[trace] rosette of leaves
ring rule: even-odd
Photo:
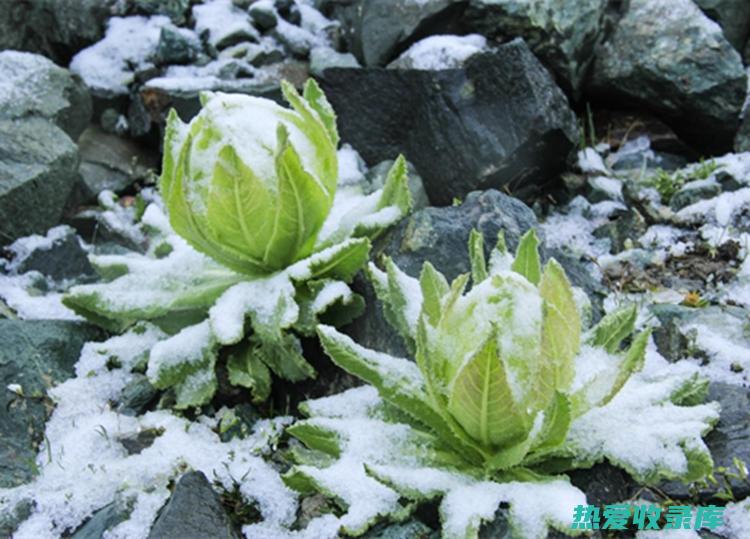
[[[480,233],[471,233],[470,246],[472,289],[466,291],[470,275],[461,275],[450,284],[430,263],[425,264],[418,280],[407,275],[386,258],[384,271],[370,263],[369,273],[388,320],[400,332],[414,356],[414,362],[363,348],[330,326],[322,325],[317,329],[326,351],[336,364],[370,384],[332,397],[305,402],[301,410],[310,417],[287,429],[307,447],[296,451],[297,465],[284,477],[289,485],[303,492],[320,491],[337,500],[346,510],[339,522],[346,533],[358,535],[379,519],[401,520],[419,502],[439,499],[444,538],[475,538],[483,521],[493,520],[500,504],[508,504],[507,515],[514,538],[544,538],[550,526],[569,532],[574,506],[585,504],[585,496],[561,473],[609,459],[645,483],[668,479],[697,480],[712,470],[712,458],[701,437],[719,417],[716,404],[700,404],[707,386],[692,365],[670,365],[656,357],[642,373],[650,332],[633,335],[637,310],[633,307],[609,313],[596,326],[584,332],[574,293],[562,267],[553,259],[541,266],[533,230],[522,237],[515,258],[508,253],[501,238],[487,265]]]
[[[226,348],[229,382],[250,389],[256,402],[266,399],[270,393],[272,374],[292,382],[315,376],[314,368],[303,357],[299,336],[314,336],[315,325],[322,321],[335,325],[349,321],[361,311],[363,301],[347,286],[354,274],[368,262],[370,239],[408,213],[411,206],[405,160],[399,156],[389,173],[382,189],[371,192],[366,185],[337,186],[337,131],[334,112],[316,83],[309,79],[301,96],[290,83],[282,83],[282,92],[292,108],[287,109],[265,98],[216,93],[202,95],[203,110],[188,124],[183,124],[172,110],[166,128],[160,191],[169,220],[163,214],[158,200],[147,209],[140,225],[150,238],[149,252],[91,257],[104,282],[72,288],[63,301],[69,308],[111,331],[120,331],[141,320],[150,320],[169,334],[149,351],[147,374],[154,387],[174,390],[176,408],[202,405],[214,395],[217,385],[215,367],[220,349]]]

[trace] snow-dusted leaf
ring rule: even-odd
[[[297,286],[296,301],[300,309],[298,319],[294,326],[297,331],[306,336],[314,335],[316,327],[320,322],[339,327],[352,321],[361,313],[364,307],[364,301],[361,296],[352,292],[348,285],[341,281],[325,279],[321,280],[308,281]]]
[[[415,348],[415,343],[418,319],[422,306],[422,293],[419,281],[400,270],[390,258],[385,258],[386,272],[381,271],[372,262],[368,266],[368,273],[377,297],[381,301],[385,318],[393,328],[397,330],[407,344],[407,348],[412,352]]]
[[[297,465],[284,477],[287,484],[304,491],[315,489],[337,501],[346,510],[338,520],[344,532],[357,535],[381,519],[399,520],[406,517],[420,500],[441,498],[442,538],[474,539],[482,522],[491,521],[502,503],[507,503],[514,539],[543,539],[550,526],[567,531],[574,506],[586,503],[584,494],[560,477],[534,483],[514,481],[496,482],[482,479],[482,469],[474,468],[443,454],[426,438],[408,425],[388,420],[388,413],[373,386],[362,386],[334,396],[306,402],[303,408],[311,417],[288,430],[307,444],[335,458],[324,465],[315,465],[312,460]],[[415,505],[399,503],[402,497],[415,501]]]
[[[690,386],[702,383],[696,377],[696,366],[684,363],[666,366],[653,372],[635,374],[606,406],[593,408],[573,421],[563,449],[579,463],[589,465],[605,459],[623,468],[640,481],[651,484],[662,479],[680,479],[687,482],[697,480],[713,470],[709,451],[702,438],[719,418],[718,404],[712,403],[689,406],[676,405],[672,402],[673,396],[688,392]]]
[[[234,385],[245,387],[251,390],[254,402],[261,402],[269,397],[271,389],[271,379],[269,369],[263,361],[259,354],[255,353],[257,349],[249,343],[243,343],[234,348],[229,354],[227,362],[227,369],[230,383]]]
[[[605,315],[597,325],[590,330],[587,340],[589,345],[605,348],[608,352],[613,353],[617,352],[623,339],[631,335],[634,329],[637,316],[637,309],[635,304],[612,312]]]
[[[470,233],[469,244],[469,253],[471,268],[472,280],[475,285],[487,278],[487,266],[484,254],[484,244],[483,235],[475,229],[472,229]]]

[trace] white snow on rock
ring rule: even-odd
[[[129,85],[134,81],[134,72],[150,65],[158,43],[162,27],[170,24],[170,19],[165,16],[144,17],[139,15],[131,17],[114,17],[109,20],[104,39],[76,54],[70,63],[70,70],[78,74],[95,94],[116,95],[127,95]]]
[[[445,35],[430,36],[415,43],[388,67],[424,70],[435,70],[459,68],[472,56],[487,50],[487,43],[485,37],[475,34],[465,36]]]
[[[212,46],[219,48],[226,43],[226,40],[233,37],[242,38],[242,40],[256,40],[260,37],[258,32],[252,25],[248,13],[234,5],[232,0],[214,0],[203,4],[195,5],[192,10],[195,21],[195,30],[199,35],[203,34],[207,35],[208,41]]]
[[[110,402],[119,398],[124,387],[133,377],[130,370],[164,334],[153,326],[145,326],[101,343],[86,343],[76,366],[76,376],[49,391],[57,406],[46,428],[45,441],[36,460],[40,473],[32,483],[12,489],[0,489],[0,512],[10,511],[23,500],[33,500],[34,504],[31,514],[19,527],[14,537],[21,539],[60,537],[66,530],[75,529],[98,509],[116,500],[130,500],[135,506],[130,518],[110,531],[106,537],[124,539],[145,538],[160,508],[170,495],[169,484],[187,470],[198,470],[231,490],[236,482],[247,503],[256,502],[264,520],[270,525],[288,526],[295,520],[297,496],[284,485],[279,474],[261,458],[275,442],[290,418],[284,417],[257,422],[251,436],[222,443],[216,431],[217,419],[204,416],[192,422],[166,411],[155,411],[139,417],[128,416],[111,409]],[[146,430],[156,431],[157,436],[152,444],[136,454],[128,454],[121,441]],[[122,368],[110,370],[106,365],[113,355],[122,363]]]

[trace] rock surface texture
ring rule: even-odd
[[[356,147],[368,164],[374,164],[402,152],[415,166],[424,181],[429,199],[436,205],[446,205],[476,189],[503,188],[522,198],[538,193],[541,187],[552,182],[563,167],[577,139],[576,120],[562,91],[555,85],[546,69],[538,62],[523,41],[515,40],[493,51],[471,57],[463,68],[439,71],[362,69],[327,69],[321,83],[338,116],[342,139]]]
[[[595,61],[590,86],[593,93],[610,102],[646,107],[660,114],[687,141],[703,152],[716,153],[730,150],[739,122],[739,116],[746,94],[747,80],[740,55],[725,38],[720,27],[701,12],[691,0],[631,0],[629,9],[608,41],[600,48]]]

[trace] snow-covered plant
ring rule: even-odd
[[[607,457],[644,482],[676,477],[691,482],[711,471],[713,461],[701,437],[718,417],[716,406],[696,404],[706,386],[691,368],[632,374],[642,369],[649,339],[648,331],[632,336],[636,320],[635,307],[613,312],[584,332],[575,296],[562,267],[553,259],[541,266],[533,230],[522,237],[515,258],[506,251],[502,238],[487,265],[480,233],[472,233],[469,246],[473,287],[465,293],[469,276],[461,275],[450,284],[430,263],[425,264],[418,280],[405,274],[386,258],[384,271],[370,263],[369,273],[387,318],[404,338],[416,362],[365,349],[331,327],[322,324],[317,329],[327,353],[338,365],[375,387],[356,388],[338,396],[306,402],[301,409],[310,417],[287,429],[313,451],[298,451],[299,464],[286,475],[287,484],[302,491],[320,490],[349,507],[340,522],[347,533],[360,534],[378,517],[401,518],[411,507],[400,500],[415,502],[442,497],[441,511],[444,538],[476,537],[481,521],[492,519],[500,503],[510,503],[509,516],[515,537],[545,538],[548,525],[567,531],[576,505],[585,503],[585,495],[557,473],[591,465]]]
[[[158,200],[146,210],[141,226],[151,237],[147,254],[93,256],[92,262],[106,282],[74,287],[64,300],[66,305],[92,321],[117,332],[140,320],[150,320],[170,334],[149,351],[147,376],[158,389],[174,388],[176,407],[183,408],[208,402],[218,388],[215,367],[220,349],[225,346],[230,383],[250,388],[256,401],[269,396],[272,374],[295,382],[315,375],[314,369],[302,356],[299,335],[313,335],[317,322],[337,324],[348,321],[361,310],[362,301],[346,284],[369,258],[370,239],[408,213],[411,203],[404,158],[397,158],[382,189],[368,194],[365,185],[338,186],[337,146],[339,139],[333,110],[315,81],[309,80],[301,97],[290,83],[282,83],[282,92],[293,109],[284,108],[270,100],[242,95],[203,94],[201,112],[186,126],[172,110],[167,123],[160,191],[170,219],[165,218]]]

